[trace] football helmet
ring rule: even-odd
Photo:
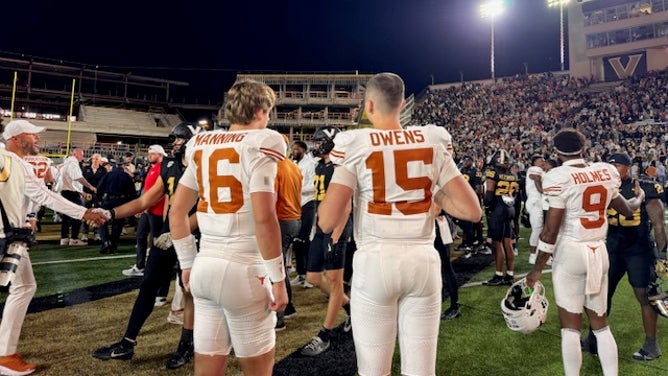
[[[512,284],[500,304],[507,326],[512,330],[527,334],[535,331],[546,321],[549,303],[545,295],[545,288],[539,281],[535,284],[533,290],[526,284],[526,277]]]
[[[504,168],[508,167],[512,164],[512,160],[509,154],[503,149],[498,149],[492,156],[488,164],[498,167],[500,167]]]
[[[318,157],[324,154],[328,154],[332,150],[334,146],[334,139],[336,135],[342,131],[338,128],[333,126],[323,126],[325,127],[318,128],[314,134],[313,139],[315,144],[312,151],[314,156]]]
[[[648,297],[650,304],[655,311],[660,315],[664,317],[668,318],[668,293],[662,290],[661,286],[656,283],[650,283],[648,290]]]
[[[173,128],[169,135],[170,143],[169,145],[172,150],[174,157],[178,157],[182,156],[185,152],[185,145],[191,137],[199,132],[201,128],[194,123],[190,122],[183,122]],[[182,144],[175,144],[176,139],[182,139],[184,140]]]

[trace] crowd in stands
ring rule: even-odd
[[[429,89],[424,100],[416,104],[412,119],[415,124],[433,123],[447,128],[456,141],[455,150],[461,154],[484,160],[503,147],[517,161],[525,165],[533,154],[551,155],[549,141],[556,132],[565,127],[573,127],[583,132],[590,140],[589,156],[591,160],[604,160],[611,153],[623,151],[646,167],[653,161],[666,163],[666,140],[665,129],[668,95],[668,71],[661,71],[627,79],[615,87],[591,85],[590,80],[576,79],[566,75],[540,74],[519,76],[497,80],[494,84],[468,83],[443,89]]]

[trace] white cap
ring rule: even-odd
[[[15,120],[8,123],[5,127],[3,134],[3,138],[6,140],[24,133],[30,134],[34,134],[39,133],[45,130],[45,127],[40,127],[33,124],[25,120]]]
[[[167,155],[162,146],[157,144],[153,144],[155,145],[151,145],[148,150],[148,153],[153,153],[162,154],[163,156],[167,156]]]
[[[109,162],[108,158],[104,157],[101,157],[101,163],[109,163]]]

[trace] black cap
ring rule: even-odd
[[[627,166],[631,166],[632,165],[632,161],[631,159],[627,154],[623,153],[618,153],[611,155],[608,159],[608,163],[615,164],[619,164]]]

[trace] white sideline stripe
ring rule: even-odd
[[[32,263],[32,265],[42,265],[57,264],[70,263],[81,262],[101,260],[117,259],[124,258],[135,258],[137,255],[120,255],[118,256],[107,256],[87,258],[77,259],[58,260],[41,262]]]
[[[473,287],[482,286],[485,281],[481,281],[479,282],[473,282],[467,283],[461,286],[462,288],[469,287]],[[516,281],[519,279],[523,278],[529,273],[522,273],[524,274],[515,275],[516,279]],[[547,270],[543,270],[542,274],[547,274],[552,272],[552,269],[545,269]],[[491,286],[494,287],[496,286]]]

